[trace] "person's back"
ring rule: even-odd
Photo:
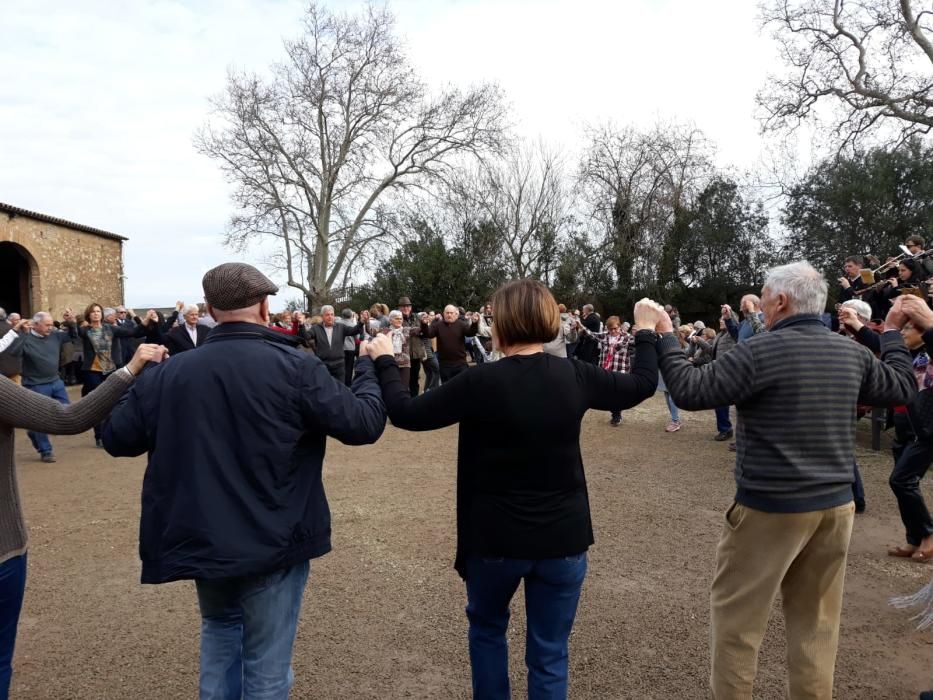
[[[194,578],[202,617],[201,697],[240,697],[243,687],[247,696],[286,697],[291,682],[290,659],[310,559],[330,551],[331,523],[321,477],[327,435],[349,444],[375,443],[384,430],[385,414],[370,359],[360,360],[353,391],[333,379],[322,361],[297,349],[297,338],[268,329],[268,296],[277,287],[253,267],[231,262],[208,271],[203,280],[206,301],[219,322],[196,352],[183,353],[144,373],[105,426],[104,445],[113,456],[135,456],[149,452],[143,487],[139,544],[144,584]]]

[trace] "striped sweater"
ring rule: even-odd
[[[98,389],[74,404],[64,406],[54,400],[17,385],[4,377],[0,377],[0,564],[25,552],[27,537],[18,489],[14,459],[14,428],[54,434],[75,434],[85,431],[108,416],[112,408],[134,380],[128,372],[122,370],[112,374]]]
[[[659,363],[667,389],[678,406],[692,411],[734,404],[738,415],[735,477],[737,485],[736,501],[744,506],[768,512],[806,512],[839,506],[852,500],[856,404],[888,405],[908,403],[916,391],[910,355],[898,332],[883,333],[881,359],[875,358],[867,349],[827,329],[815,315],[798,315],[780,321],[767,333],[758,334],[710,364],[698,368],[688,363],[674,335],[667,334],[659,341]]]

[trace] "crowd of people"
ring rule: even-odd
[[[330,550],[330,518],[321,478],[326,436],[354,446],[380,439],[388,417],[397,429],[423,431],[459,424],[455,568],[465,581],[473,689],[476,698],[509,698],[506,634],[511,600],[520,582],[526,585],[528,698],[564,698],[568,690],[568,642],[594,539],[580,447],[580,423],[589,409],[609,412],[609,426],[620,426],[623,413],[661,390],[671,416],[664,430],[675,434],[683,426],[680,411],[713,410],[716,439],[736,452],[736,496],[725,517],[711,593],[711,687],[714,698],[751,698],[758,650],[778,591],[785,612],[790,698],[831,698],[844,575],[854,514],[866,507],[854,451],[856,417],[873,406],[888,407],[896,437],[891,482],[904,524],[906,541],[888,552],[920,563],[933,558],[933,524],[919,485],[933,459],[933,367],[933,312],[923,299],[894,284],[870,286],[847,263],[846,290],[867,289],[826,315],[827,283],[808,263],[796,263],[771,270],[762,291],[720,308],[717,328],[681,320],[678,309],[642,299],[630,313],[602,318],[591,304],[569,311],[539,282],[523,279],[505,285],[477,312],[456,307],[416,312],[410,298],[357,310],[324,306],[316,313],[268,310],[277,287],[255,268],[238,262],[218,266],[203,276],[204,304],[177,303],[171,316],[91,303],[80,315],[67,308],[58,319],[43,311],[28,319],[0,311],[0,700],[7,696],[16,628],[25,587],[27,547],[13,464],[13,428],[25,428],[41,462],[56,461],[49,435],[94,429],[94,443],[116,457],[148,455],[139,535],[144,584],[194,579],[202,618],[200,689],[201,698],[286,698],[291,684],[292,647],[311,560]],[[71,404],[66,386],[79,383],[82,399]],[[933,606],[933,591],[908,602]],[[873,306],[874,295],[887,297],[886,306]],[[263,373],[242,372],[245,366],[262,366]]]

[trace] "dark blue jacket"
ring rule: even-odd
[[[159,583],[182,579],[212,579],[262,574],[322,555],[330,550],[330,514],[322,483],[322,466],[328,434],[346,444],[375,443],[385,428],[385,408],[370,358],[359,359],[352,391],[334,380],[319,359],[294,347],[296,339],[251,323],[227,323],[217,326],[199,349],[173,357],[145,371],[113,412],[102,433],[106,450],[113,456],[150,455],[143,482],[140,539],[143,583]]]

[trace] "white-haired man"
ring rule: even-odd
[[[325,365],[335,380],[344,383],[346,374],[344,350],[345,338],[358,336],[363,329],[362,322],[351,326],[336,322],[334,306],[324,305],[321,309],[322,322],[311,326],[309,333],[315,344],[315,354]]]
[[[170,356],[175,356],[183,352],[191,350],[201,346],[207,338],[211,329],[205,325],[199,323],[199,309],[197,305],[187,305],[183,311],[183,322],[169,330],[163,337],[162,343],[168,348]]]
[[[48,312],[38,312],[32,319],[31,329],[23,335],[23,363],[22,382],[23,386],[35,392],[56,400],[64,406],[70,403],[65,385],[59,374],[60,361],[62,346],[77,336],[74,324],[64,325],[62,330],[55,329],[53,317]],[[27,433],[42,462],[49,463],[56,462],[48,434],[30,431]]]
[[[771,269],[764,283],[761,304],[768,332],[756,334],[719,359],[697,368],[687,361],[666,315],[658,314],[660,368],[669,391],[679,406],[696,411],[734,403],[738,413],[735,501],[726,513],[711,591],[711,686],[714,698],[751,699],[758,653],[775,597],[781,593],[786,623],[789,693],[792,698],[831,698],[847,552],[854,518],[852,495],[856,403],[884,405],[907,403],[917,392],[910,355],[899,332],[907,320],[897,302],[886,319],[880,360],[863,347],[829,330],[822,322],[828,284],[809,263],[800,262]]]

